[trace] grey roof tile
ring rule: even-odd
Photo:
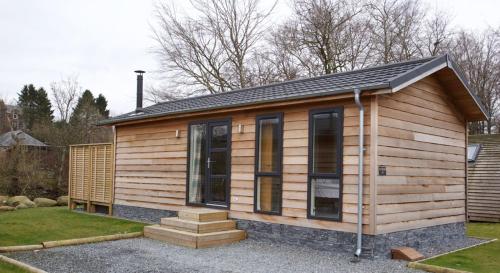
[[[363,90],[370,90],[390,87],[391,81],[399,77],[407,76],[407,74],[416,68],[444,56],[409,61],[340,73],[332,74],[316,77],[283,82],[262,86],[236,90],[223,93],[200,96],[184,99],[160,103],[147,107],[143,108],[143,114],[138,114],[132,112],[114,117],[100,122],[100,124],[112,124],[130,120],[135,120],[152,117],[164,116],[173,114],[204,111],[209,110],[278,101],[292,100],[306,97],[310,97],[339,94],[343,93],[350,92],[355,88],[359,88]]]
[[[47,145],[31,136],[23,131],[17,130],[18,131],[13,131],[5,133],[1,135],[0,136],[0,147],[11,147],[16,145],[17,144],[23,146],[34,146],[43,147],[47,146]]]

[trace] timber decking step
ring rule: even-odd
[[[178,212],[178,217],[162,218],[160,225],[146,226],[144,229],[144,236],[150,238],[182,246],[194,248],[199,248],[215,246],[231,243],[246,239],[246,232],[242,230],[236,230],[236,221],[227,219],[228,213],[225,211],[201,208],[183,210]]]
[[[236,228],[236,222],[233,220],[226,220],[205,222],[201,222],[181,219],[176,217],[171,217],[167,218],[161,218],[161,226],[173,229],[186,231],[196,233],[205,233],[223,231],[231,230]]]
[[[148,238],[154,239],[174,244],[194,248],[200,248],[216,246],[240,241],[246,239],[246,231],[236,229],[223,231],[204,233],[196,233],[164,227],[159,225],[154,225],[144,227],[144,236]]]
[[[227,211],[216,210],[210,209],[200,208],[198,209],[189,209],[183,210],[178,212],[179,219],[186,220],[202,222],[216,221],[220,221],[227,220],[227,215],[228,215]]]

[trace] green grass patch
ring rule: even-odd
[[[114,234],[121,233],[126,233],[142,231],[146,224],[108,217],[93,215],[70,211],[65,207],[51,207],[49,208],[34,208],[0,213],[0,246],[7,246],[37,244],[47,241],[71,239]]]
[[[438,257],[433,259],[427,260],[422,263],[433,265],[451,268],[466,271],[481,273],[500,273],[500,241],[497,241],[472,248],[467,249]],[[485,238],[500,238],[500,223],[469,223],[467,226],[467,232],[469,236],[473,236]]]
[[[27,271],[14,265],[1,261],[0,262],[0,272],[5,273],[29,273],[29,271]]]

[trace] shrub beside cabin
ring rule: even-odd
[[[142,108],[142,75],[138,77],[138,110],[106,120],[101,125],[114,125],[116,151],[113,213],[118,216],[156,221],[162,217],[175,215],[181,209],[198,206],[228,210],[230,217],[237,220],[238,227],[247,231],[248,237],[331,250],[355,251],[358,216],[358,177],[362,177],[362,215],[363,253],[373,256],[387,255],[391,247],[407,245],[418,248],[464,238],[467,156],[467,121],[485,120],[485,112],[455,64],[448,55],[399,63],[365,69],[162,103]],[[359,142],[363,141],[363,161],[359,162]],[[360,137],[360,121],[365,134]],[[356,105],[356,92],[360,97],[360,103]],[[364,172],[359,176],[360,166]]]

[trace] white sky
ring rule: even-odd
[[[0,98],[12,100],[16,98],[23,85],[31,83],[38,87],[42,86],[50,93],[50,83],[69,75],[77,75],[81,86],[85,89],[90,89],[94,94],[103,93],[108,100],[112,116],[135,109],[135,90],[136,86],[134,70],[141,69],[152,72],[158,67],[151,49],[155,44],[151,38],[150,24],[154,23],[153,11],[154,7],[154,0],[19,0],[0,0]],[[423,0],[431,6],[446,10],[454,17],[453,24],[470,29],[479,30],[488,26],[499,27],[500,23],[500,1],[494,0]],[[284,18],[288,13],[288,5],[286,0],[280,0],[275,12],[275,18]],[[145,86],[155,83],[154,73],[146,73],[145,78]],[[179,5],[183,0],[168,0]]]

